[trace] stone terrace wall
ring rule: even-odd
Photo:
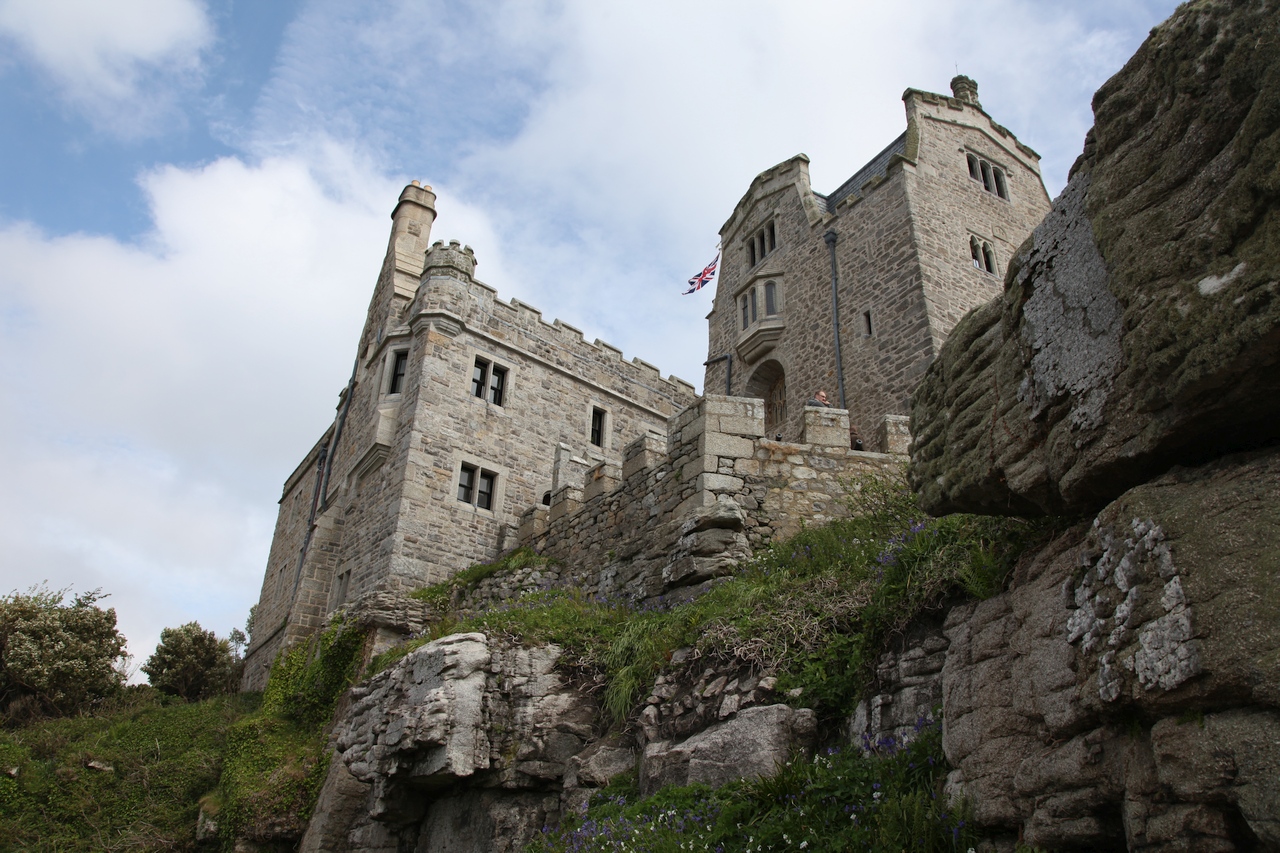
[[[530,546],[561,563],[559,571],[542,569],[524,574],[528,587],[572,584],[589,594],[652,603],[671,597],[684,599],[765,544],[798,532],[802,523],[816,525],[848,515],[843,499],[847,480],[862,474],[879,474],[897,470],[901,456],[850,450],[847,411],[811,408],[804,413],[806,443],[785,443],[764,438],[764,403],[758,399],[709,395],[671,419],[664,448],[661,436],[647,435],[626,446],[621,463],[605,462],[586,469],[581,483],[567,481],[575,466],[573,458],[561,459],[551,505],[525,511],[514,545]],[[507,588],[486,591],[499,597],[521,593],[506,577]]]

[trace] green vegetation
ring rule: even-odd
[[[152,685],[164,692],[190,700],[205,698],[238,690],[243,663],[233,651],[231,640],[218,638],[212,631],[205,630],[195,621],[176,628],[163,628],[155,651],[141,668]]]
[[[205,799],[205,812],[215,815],[225,848],[230,849],[232,838],[242,838],[261,844],[284,844],[288,849],[304,829],[328,768],[325,731],[340,696],[354,680],[361,660],[365,637],[357,627],[338,620],[308,643],[294,647],[276,660],[259,710],[231,727],[227,736],[222,773],[216,792]]]
[[[31,643],[63,640],[66,657],[5,656],[5,700],[30,709],[67,715],[88,706],[95,715],[42,720],[0,734],[0,850],[194,849],[197,812],[213,819],[224,850],[241,838],[267,850],[291,850],[305,827],[328,768],[326,731],[343,691],[357,678],[366,638],[358,628],[341,621],[278,658],[263,696],[225,696],[189,704],[151,688],[119,688],[114,613],[96,608],[97,592],[62,605],[62,595],[42,591],[0,600],[0,651],[31,649]],[[964,516],[926,519],[899,483],[868,479],[850,485],[852,517],[772,546],[698,599],[676,606],[593,599],[574,589],[530,593],[504,606],[461,619],[449,611],[469,588],[496,574],[546,562],[526,549],[414,594],[432,604],[438,616],[431,632],[380,658],[374,669],[447,632],[478,631],[519,643],[555,643],[563,648],[562,667],[599,691],[607,716],[622,725],[677,649],[693,648],[705,659],[751,664],[778,674],[778,690],[802,689],[794,701],[815,709],[828,724],[843,717],[869,681],[873,660],[912,619],[954,596],[989,596],[1001,590],[1021,551],[1053,532],[1053,523]],[[851,749],[791,763],[770,779],[738,782],[713,792],[701,787],[670,789],[642,801],[620,781],[595,799],[589,812],[538,841],[541,851],[613,849],[739,849],[751,837],[751,849],[868,850],[966,850],[971,840],[962,815],[948,814],[938,787],[945,771],[936,726],[922,722],[920,737],[910,744],[876,743],[874,759]],[[208,646],[224,653],[226,642],[192,624],[168,630],[146,669],[159,683]],[[182,675],[167,685],[174,695],[207,695],[197,678]],[[17,680],[11,673],[45,672],[45,681]],[[76,673],[96,674],[77,688]]]
[[[191,704],[151,687],[130,687],[97,706],[94,714],[60,719],[42,719],[0,735],[0,848],[42,851],[155,850],[194,850],[197,819],[201,809],[216,822],[218,839],[228,851],[237,837],[254,841],[264,849],[293,849],[306,823],[327,770],[325,730],[339,698],[357,673],[364,641],[363,632],[339,621],[308,643],[294,648],[278,660],[265,693],[220,696]]]
[[[558,830],[546,830],[530,849],[539,853],[602,851],[759,851],[782,850],[833,851],[965,851],[978,840],[966,821],[965,811],[950,809],[940,791],[946,772],[939,725],[920,720],[915,736],[905,742],[887,739],[874,745],[873,754],[864,756],[860,749],[828,750],[808,760],[800,758],[781,768],[774,777],[734,782],[714,790],[704,785],[667,788],[646,799],[636,799],[633,778],[601,790],[583,815],[567,818]]]
[[[125,681],[120,665],[124,658],[125,638],[116,629],[115,609],[101,609],[96,603],[104,597],[99,590],[77,595],[70,604],[62,603],[67,590],[54,592],[40,587],[23,594],[15,593],[0,598],[0,720],[9,725],[44,716],[61,716],[79,713],[118,693]]]
[[[174,701],[150,687],[131,687],[99,707],[94,715],[42,720],[0,735],[0,849],[34,851],[193,850],[200,796],[216,785],[228,731],[259,703],[256,695],[231,695],[195,704]]]
[[[444,620],[428,634],[382,657],[380,666],[447,632],[477,631],[526,643],[554,642],[564,648],[563,664],[582,673],[587,681],[604,684],[604,709],[617,724],[623,722],[677,648],[694,647],[706,658],[755,664],[778,672],[780,691],[801,688],[799,701],[830,720],[842,714],[867,683],[874,660],[891,636],[921,614],[957,594],[986,597],[1001,590],[1018,556],[1029,545],[1049,536],[1055,522],[959,515],[933,520],[919,512],[911,494],[897,481],[867,478],[848,485],[853,518],[803,532],[758,554],[752,562],[696,600],[674,607],[635,608],[630,602],[593,600],[572,589],[531,593],[506,606],[457,621]],[[439,596],[439,585],[417,593],[422,597]],[[500,569],[490,565],[472,570],[487,576]]]

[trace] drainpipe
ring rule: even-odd
[[[315,526],[314,522],[318,511],[320,501],[323,476],[326,466],[329,444],[327,443],[320,447],[317,460],[316,483],[313,494],[309,516],[295,574],[290,610],[296,601],[302,570]]]
[[[708,366],[716,362],[723,361],[727,361],[726,385],[725,396],[732,396],[731,390],[732,376],[732,354],[728,353],[708,360],[704,362],[704,367]]]
[[[824,235],[824,240],[830,249],[834,347],[840,408],[847,409],[842,364],[838,300],[838,273],[836,251],[837,234],[830,229]]]
[[[343,428],[354,390],[359,362],[359,357],[357,356],[342,405],[337,420],[333,437],[331,443],[334,451],[329,457],[328,465],[325,470],[320,494],[323,506],[327,506],[328,500],[328,487],[338,446],[342,435]]]

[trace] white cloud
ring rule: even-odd
[[[0,0],[0,34],[15,43],[32,62],[51,78],[64,100],[100,128],[125,137],[147,135],[171,113],[177,93],[200,78],[202,52],[212,44],[214,32],[203,5],[197,0]]]
[[[373,172],[339,145],[312,145],[312,160],[278,158],[251,165],[231,157],[194,169],[163,168],[143,178],[155,227],[138,246],[89,235],[50,237],[25,224],[0,228],[0,357],[7,366],[0,378],[0,471],[0,551],[6,553],[5,586],[19,590],[46,579],[53,585],[109,591],[134,654],[145,659],[163,627],[197,619],[222,633],[241,622],[256,599],[282,481],[332,418],[383,251],[398,184]]]

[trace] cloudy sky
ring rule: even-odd
[[[1056,196],[1091,122],[1090,97],[1176,4],[1171,0],[900,0],[896,3],[816,0],[482,0],[448,3],[431,0],[0,0],[0,579],[1,593],[38,584],[107,591],[138,664],[153,650],[161,628],[195,620],[223,635],[242,623],[257,597],[282,481],[329,422],[348,373],[399,189],[412,178],[433,185],[439,197],[435,237],[472,244],[484,282],[701,387],[710,291],[681,297],[682,283],[714,256],[718,230],[755,174],[801,151],[809,154],[815,189],[829,192],[902,131],[905,87],[945,92],[956,70],[978,79],[983,107],[1042,155],[1046,186]]]

